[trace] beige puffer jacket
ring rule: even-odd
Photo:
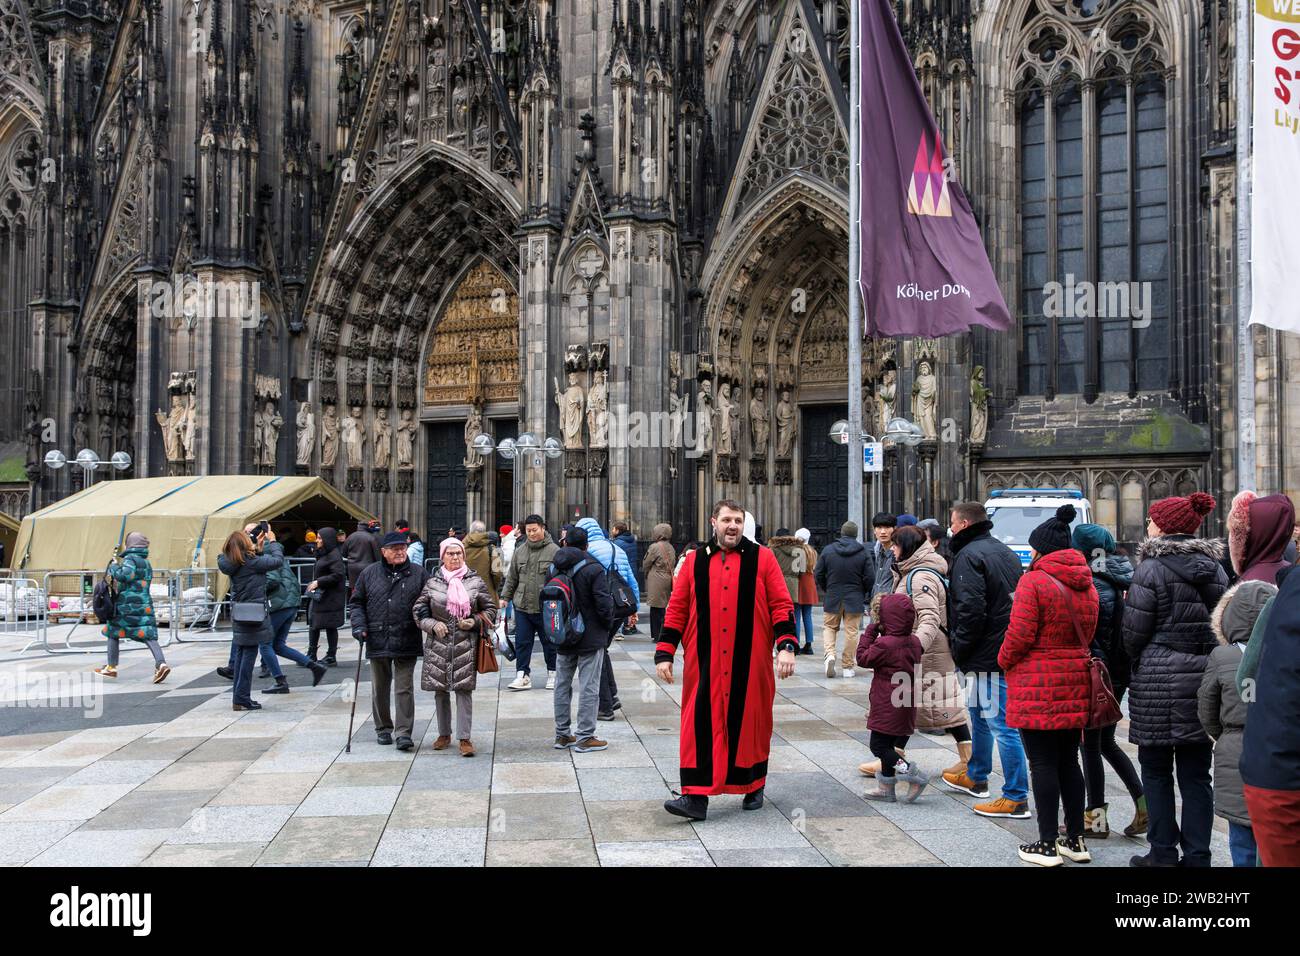
[[[450,622],[446,637],[438,637],[433,626],[436,620],[447,622],[447,583],[439,570],[429,577],[413,609],[414,618],[424,635],[424,652],[420,687],[426,691],[444,692],[476,689],[476,653],[481,631],[477,628],[465,631]],[[497,606],[484,580],[470,569],[461,581],[470,597],[471,614],[484,613],[495,623]]]
[[[943,729],[965,725],[968,721],[962,684],[956,670],[945,629],[947,625],[947,592],[940,575],[946,579],[947,563],[927,540],[908,558],[894,566],[893,575],[895,593],[908,594],[907,582],[910,574],[919,569],[926,569],[912,576],[910,597],[916,610],[916,634],[923,647],[921,691],[917,714],[917,728]]]

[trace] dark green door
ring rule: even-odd
[[[466,496],[464,458],[465,454],[464,425],[459,423],[437,423],[429,426],[428,456],[428,527],[424,530],[426,539],[433,545],[445,538],[449,528],[454,527],[462,531],[466,528]],[[436,556],[436,548],[430,548]]]

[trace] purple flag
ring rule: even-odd
[[[861,186],[860,197],[861,278],[867,333],[873,336],[905,335],[935,337],[968,331],[975,324],[1005,331],[1010,325],[1010,315],[994,275],[967,197],[956,180],[954,164],[946,158],[942,141],[887,0],[858,0],[861,42],[857,60],[860,71]]]

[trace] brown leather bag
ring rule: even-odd
[[[478,642],[476,650],[476,671],[480,674],[494,673],[499,671],[499,666],[494,645],[491,638],[492,628],[492,623],[488,616],[481,612],[475,615],[478,633]]]
[[[1113,686],[1104,660],[1090,655],[1088,662],[1089,683],[1088,716],[1085,729],[1094,730],[1118,724],[1124,715],[1113,691]],[[1085,648],[1091,648],[1091,640],[1085,635],[1077,616],[1069,614],[1077,638]],[[1066,587],[1056,578],[1048,573],[1049,578],[1061,594],[1063,601],[1068,601]]]

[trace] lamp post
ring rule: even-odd
[[[904,418],[898,417],[888,421],[886,431],[878,438],[864,431],[858,436],[862,445],[869,443],[873,445],[898,444],[914,447],[924,440],[924,434],[919,425]],[[828,435],[835,444],[845,445],[850,444],[852,434],[849,422],[845,420],[838,420],[832,426]],[[883,475],[883,462],[882,471],[872,473],[871,492],[873,514],[883,508],[883,499],[881,481],[876,475]],[[865,528],[860,524],[860,534],[865,534]],[[851,484],[856,476],[855,471],[850,477]]]
[[[130,468],[132,463],[131,457],[125,451],[114,452],[108,460],[101,460],[96,452],[88,448],[83,448],[77,454],[72,463],[83,470],[87,488],[94,483],[93,477],[96,470],[102,467],[123,471]],[[67,455],[56,449],[47,453],[44,459],[45,466],[55,472],[64,468],[69,462]]]
[[[513,470],[513,481],[512,506],[517,516],[523,510],[522,491],[523,468],[517,467],[520,461],[526,466],[542,467],[545,459],[555,459],[563,455],[563,447],[558,439],[550,437],[540,441],[532,432],[526,432],[515,438],[506,438],[496,444],[491,437],[480,433],[471,444],[481,455],[488,456],[494,451],[501,455],[503,459],[517,463]]]

